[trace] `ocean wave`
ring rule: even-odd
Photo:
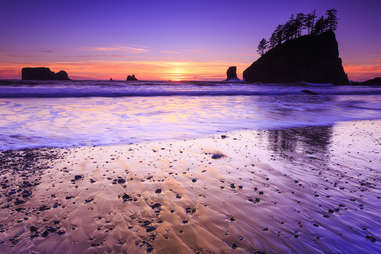
[[[131,89],[110,87],[84,88],[74,88],[70,87],[66,88],[43,88],[39,87],[31,88],[22,87],[18,88],[0,88],[0,98],[59,98],[82,97],[144,97],[167,96],[265,96],[288,95],[305,95],[309,96],[330,95],[381,95],[381,89],[329,89],[319,88],[309,89],[306,93],[306,89],[299,88],[281,89],[274,88],[270,89],[252,89],[245,90],[240,87],[237,89],[231,88],[227,89],[226,87],[219,89],[194,89],[190,90],[178,89]]]

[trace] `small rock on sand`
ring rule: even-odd
[[[214,153],[211,158],[214,159],[219,159],[225,157],[225,155],[221,153]]]

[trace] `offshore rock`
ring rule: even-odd
[[[137,79],[133,73],[132,75],[128,75],[127,77],[127,81],[136,81]]]
[[[70,80],[67,73],[64,71],[60,71],[56,73],[52,72],[49,68],[43,67],[38,67],[34,68],[30,67],[24,67],[26,68],[22,68],[22,80]]]
[[[381,77],[378,77],[371,79],[361,83],[363,85],[381,85]]]
[[[226,81],[233,80],[239,80],[236,73],[237,67],[235,66],[230,66],[227,71],[227,76]]]
[[[317,35],[307,35],[283,43],[270,50],[256,61],[243,72],[244,79],[248,82],[279,83],[304,82],[321,83],[332,83],[338,85],[345,85],[349,84],[347,75],[345,74],[339,54],[337,41],[334,32],[330,31]]]

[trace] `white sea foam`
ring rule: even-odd
[[[158,140],[196,137],[239,129],[272,129],[312,125],[328,125],[340,121],[371,119],[381,119],[381,88],[361,87],[341,87],[331,86],[327,87],[297,86],[238,84],[207,82],[185,82],[181,83],[165,82],[136,82],[132,84],[124,82],[83,81],[79,82],[34,82],[0,86],[0,150],[47,146],[58,146],[99,145],[129,143]],[[305,89],[318,94],[316,95],[304,94]]]

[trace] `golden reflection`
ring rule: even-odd
[[[181,68],[176,68],[174,69],[169,73],[168,74],[170,78],[169,79],[173,81],[181,81],[185,79],[186,79],[184,75],[185,74],[185,70]]]

